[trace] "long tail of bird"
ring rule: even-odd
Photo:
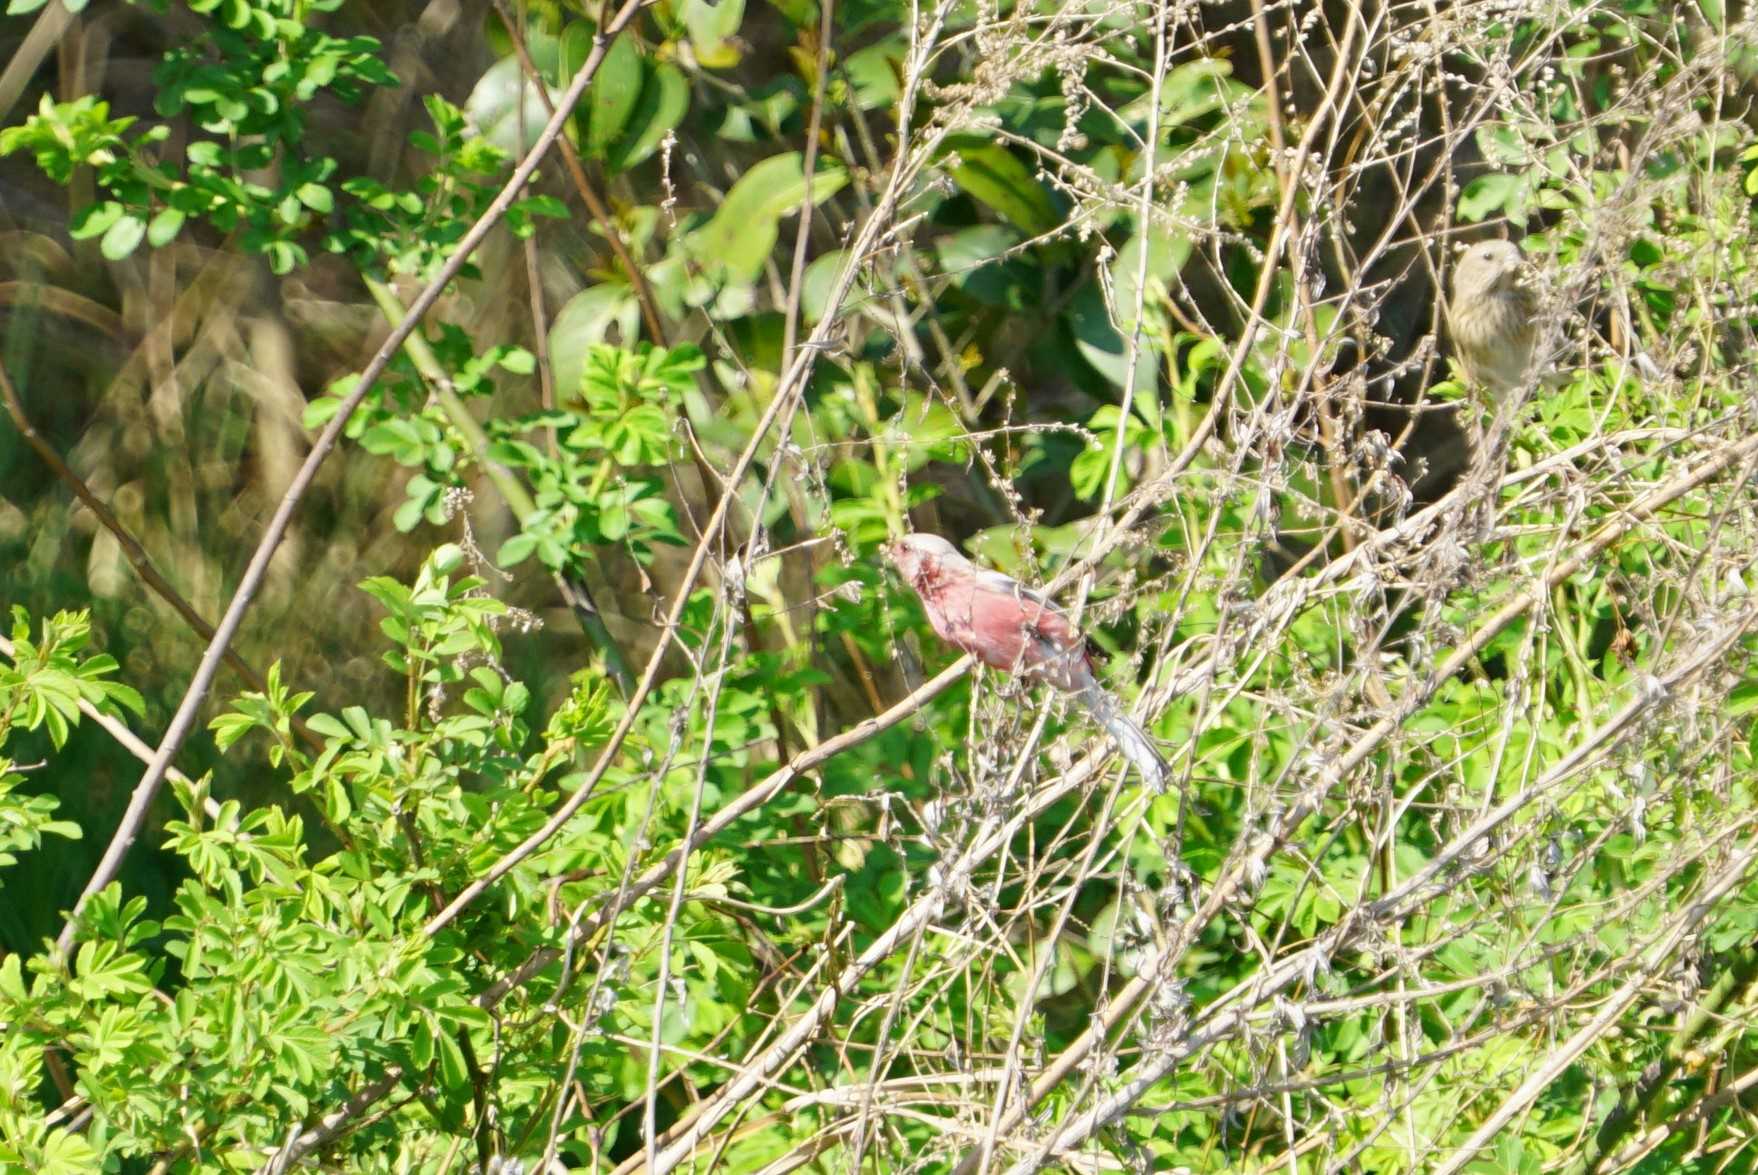
[[[1170,777],[1170,767],[1160,755],[1146,732],[1130,717],[1116,698],[1094,683],[1077,692],[1076,697],[1098,723],[1108,732],[1120,751],[1137,770],[1147,785],[1156,792],[1164,792]]]

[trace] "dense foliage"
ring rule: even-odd
[[[12,0],[0,29],[0,555],[10,627],[0,660],[0,1166],[37,1170],[1182,1170],[1750,1170],[1758,1144],[1744,1110],[1758,1075],[1758,668],[1758,22],[1717,2],[903,4],[820,0],[345,5],[339,0]],[[1176,774],[1164,795],[1144,788],[1084,714],[1048,689],[954,659],[876,552],[909,529],[940,533],[1074,608]],[[1542,276],[1537,372],[1517,394],[1491,400],[1449,364],[1445,290],[1458,243],[1510,236]]]

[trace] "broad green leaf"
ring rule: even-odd
[[[981,224],[960,229],[937,240],[934,247],[942,271],[957,280],[979,267],[1003,255],[1022,240],[1021,234],[1010,226],[997,224]]]
[[[586,155],[601,158],[622,133],[636,107],[643,84],[643,59],[633,39],[627,36],[619,36],[610,43],[576,114],[576,125]],[[588,58],[596,33],[592,26],[582,21],[569,24],[562,37],[561,58],[567,78],[557,79],[566,82]]]
[[[739,64],[743,55],[733,38],[742,23],[746,0],[685,0],[682,9],[682,17],[691,41],[691,47],[698,63],[707,69],[727,69]]]
[[[412,478],[406,489],[407,496],[393,515],[393,522],[399,532],[407,533],[413,530],[427,513],[435,498],[430,491],[417,485],[418,478]]]
[[[536,358],[531,352],[521,347],[507,347],[500,353],[497,360],[500,366],[511,372],[528,375],[534,373],[536,368]]]
[[[125,215],[116,221],[104,234],[100,244],[100,251],[105,258],[112,261],[119,261],[130,255],[141,242],[146,234],[147,222],[135,215]]]
[[[623,134],[604,151],[605,166],[612,172],[623,171],[645,160],[657,150],[665,135],[680,123],[688,109],[689,101],[688,83],[681,71],[669,63],[648,64],[638,100],[629,116]]]
[[[777,242],[780,220],[798,210],[806,191],[802,154],[793,152],[768,157],[755,165],[734,185],[710,222],[685,237],[684,248],[713,279],[744,285],[754,280]],[[839,163],[819,155],[812,184],[813,202],[827,199],[845,184],[848,176]]]
[[[610,341],[633,343],[638,335],[639,307],[626,283],[612,280],[588,287],[569,300],[556,316],[549,335],[550,362],[560,403],[569,403],[579,395],[580,382],[586,368],[586,357],[593,346]],[[619,335],[613,341],[608,334],[614,326]]]
[[[464,111],[481,136],[501,151],[520,155],[534,144],[550,114],[535,86],[523,77],[521,62],[516,56],[509,56],[497,62],[484,73],[465,102]],[[552,103],[560,97],[560,90],[547,86]],[[533,57],[537,53],[533,40]],[[521,137],[521,116],[523,120],[523,133]]]
[[[104,201],[84,208],[74,216],[68,234],[75,240],[87,239],[107,232],[124,216],[125,208],[120,202]]]
[[[77,1132],[53,1128],[45,1136],[41,1146],[42,1162],[34,1169],[42,1175],[79,1175],[83,1173],[103,1169],[102,1156],[83,1135]]]
[[[537,547],[538,537],[528,533],[522,533],[513,536],[504,542],[497,552],[496,561],[502,567],[514,566],[528,558]]]
[[[1111,450],[1104,444],[1095,444],[1084,448],[1076,455],[1070,465],[1069,473],[1070,485],[1077,496],[1084,501],[1091,501],[1097,498],[1103,490],[1111,465]]]
[[[833,250],[818,257],[808,264],[803,275],[803,287],[801,299],[802,313],[807,323],[814,324],[821,320],[826,312],[831,292],[846,258],[845,250]]]
[[[1050,232],[1061,223],[1062,216],[1050,194],[1037,180],[1028,166],[1004,146],[973,136],[950,137],[943,153],[943,159],[955,154],[959,164],[948,172],[959,188],[1029,235],[1035,236]]]
[[[1485,160],[1493,164],[1512,167],[1522,167],[1532,161],[1533,154],[1526,141],[1517,129],[1503,124],[1481,126],[1476,133],[1476,142]]]
[[[1459,216],[1466,221],[1482,221],[1513,202],[1523,185],[1520,177],[1499,173],[1478,176],[1465,186],[1459,198]]]
[[[1191,255],[1192,245],[1188,235],[1153,225],[1145,234],[1139,231],[1119,250],[1111,269],[1117,319],[1127,328],[1134,320],[1137,306],[1152,304],[1148,296],[1156,284],[1165,285],[1180,271]],[[1138,276],[1142,271],[1144,247],[1146,251],[1147,290],[1138,290]]]
[[[1090,365],[1116,387],[1126,386],[1128,372],[1127,341],[1111,322],[1100,291],[1095,283],[1088,283],[1074,298],[1066,317],[1075,339],[1077,349]],[[1140,397],[1156,397],[1158,393],[1156,376],[1158,367],[1153,352],[1144,339],[1136,357],[1135,396]]]
[[[16,953],[10,953],[4,960],[0,960],[0,997],[14,1002],[21,1002],[27,998],[27,988],[22,976],[22,956]]]
[[[185,219],[185,213],[173,208],[165,208],[155,215],[148,227],[146,235],[149,244],[154,247],[161,247],[174,240],[180,231]]]
[[[1177,66],[1168,76],[1164,85],[1160,129],[1165,133],[1224,107],[1234,94],[1250,92],[1246,86],[1231,80],[1231,63],[1221,58],[1206,58]]]
[[[656,381],[674,395],[682,395],[693,386],[692,374],[705,366],[706,360],[701,350],[693,344],[683,343],[665,350],[655,349],[645,352],[643,384],[647,386]]]
[[[658,406],[648,404],[635,407],[607,427],[604,441],[622,465],[655,464],[663,462],[669,453],[671,436],[669,419]]]
[[[308,208],[321,214],[327,214],[333,210],[333,195],[330,189],[322,184],[311,182],[307,182],[299,187],[296,192],[297,199]]]
[[[862,110],[877,110],[895,103],[902,93],[901,78],[902,63],[907,55],[907,44],[899,37],[890,37],[885,40],[858,50],[848,56],[842,71],[849,79],[855,105]]]

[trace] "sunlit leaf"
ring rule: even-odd
[[[778,238],[780,221],[799,211],[807,188],[803,170],[803,155],[791,152],[769,157],[750,168],[734,185],[711,220],[686,238],[685,248],[712,279],[744,284],[756,279]],[[814,202],[826,199],[845,184],[848,176],[839,163],[819,154],[810,188]]]
[[[632,291],[625,283],[612,280],[587,287],[568,301],[556,316],[549,335],[550,360],[555,386],[563,400],[577,394],[589,349],[608,340],[631,343],[636,339],[640,313]],[[613,327],[617,333],[613,340],[611,333]]]
[[[1031,169],[1005,146],[973,136],[960,135],[950,138],[944,150],[946,157],[956,156],[957,163],[947,170],[958,187],[1028,235],[1037,236],[1050,232],[1061,223],[1062,217],[1050,193],[1035,177]]]
[[[622,134],[638,104],[643,87],[644,62],[634,40],[625,34],[611,41],[599,64],[575,117],[581,126],[584,152],[591,157],[603,157],[609,148]],[[561,53],[566,73],[571,76],[577,67],[574,62],[585,63],[596,33],[591,25],[576,21],[563,32]]]
[[[641,84],[639,99],[630,113],[622,134],[604,150],[605,166],[613,172],[625,170],[647,159],[658,149],[665,136],[681,122],[689,107],[689,88],[684,75],[670,63],[649,64]]]
[[[689,34],[695,58],[703,66],[710,69],[727,69],[738,64],[744,55],[733,39],[743,20],[746,0],[683,0],[682,17]]]

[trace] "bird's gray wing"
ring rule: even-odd
[[[980,588],[1032,602],[1047,610],[1061,613],[1061,609],[1041,593],[1024,585],[1012,577],[998,571],[978,568],[975,573],[976,582]]]

